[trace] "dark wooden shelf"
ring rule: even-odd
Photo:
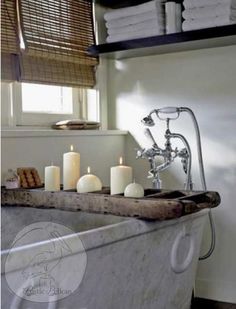
[[[236,44],[236,24],[234,25],[229,25],[212,28],[209,28],[164,35],[123,41],[91,46],[88,50],[89,54],[98,56],[98,55],[109,58],[116,59],[128,58],[144,56],[158,54],[175,52],[189,50],[225,46]]]
[[[126,7],[139,5],[149,1],[150,0],[95,0],[95,3],[105,7],[114,9]],[[183,3],[183,0],[175,0],[175,2]],[[87,0],[90,1],[92,0]]]
[[[114,9],[126,7],[131,6],[142,4],[148,1],[149,0],[124,0],[120,1],[116,0],[95,0],[96,4],[99,4],[105,7]]]

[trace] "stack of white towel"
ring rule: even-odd
[[[236,23],[236,0],[184,0],[183,4],[184,8],[182,15],[185,20],[182,26],[183,31],[187,31],[199,29],[206,28],[221,26]]]
[[[106,22],[107,31],[108,35],[106,40],[108,43],[113,42],[154,36],[161,35],[165,33],[165,19],[164,4],[165,0],[153,0],[140,5],[118,9],[110,11],[104,14],[104,18]]]

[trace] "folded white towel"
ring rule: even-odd
[[[111,20],[106,22],[106,27],[109,28],[115,28],[120,27],[137,24],[141,22],[147,21],[153,19],[153,18],[157,18],[161,23],[164,23],[164,13],[163,15],[158,13],[156,10],[151,11],[133,16],[128,17],[124,17],[117,19]]]
[[[140,31],[136,31],[125,33],[127,34],[122,34],[112,35],[108,36],[106,40],[108,43],[120,41],[129,40],[133,39],[149,37],[153,36],[160,35],[164,34],[164,30],[163,32],[157,29],[152,28],[152,29]]]
[[[191,19],[187,19],[183,22],[190,23],[205,23],[209,21],[209,22],[213,22],[217,23],[222,21],[226,21],[235,19],[235,16],[230,14],[226,14],[226,15],[215,16],[211,17],[207,17]]]
[[[131,25],[123,26],[125,27],[109,28],[108,27],[107,32],[109,35],[124,34],[130,32],[137,31],[148,30],[154,28],[160,29],[160,30],[164,31],[164,25],[159,23],[156,17],[152,19],[139,23]]]
[[[212,5],[207,7],[202,7],[190,9],[187,9],[183,11],[182,15],[184,19],[188,19],[203,18],[213,17],[223,15],[230,14],[232,9],[230,4],[220,4],[216,5]]]
[[[182,26],[181,9],[181,5],[180,3],[170,2],[166,2],[165,6],[166,20],[166,33],[168,34],[172,33],[181,32],[182,30]]]
[[[184,0],[183,4],[186,9],[189,8],[207,7],[208,6],[222,4],[232,4],[232,6],[234,6],[236,1],[234,0]]]
[[[104,19],[107,21],[124,17],[136,15],[155,10],[161,7],[164,0],[154,0],[152,1],[146,2],[146,3],[134,6],[122,8],[120,9],[115,9],[104,14]]]
[[[203,19],[197,20],[199,19],[185,21],[183,22],[182,27],[183,31],[197,30],[198,29],[208,28],[226,25],[232,24],[236,23],[236,19],[233,19],[228,16],[222,16],[218,17],[209,19]]]

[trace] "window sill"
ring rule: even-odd
[[[117,130],[55,130],[47,128],[2,128],[1,135],[2,138],[11,138],[32,137],[52,137],[73,136],[110,136],[127,135],[129,131]]]

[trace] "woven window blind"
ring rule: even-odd
[[[1,78],[8,81],[17,80],[17,60],[16,56],[19,52],[19,46],[17,30],[16,23],[17,25],[16,18],[16,9],[15,0],[2,0],[1,3]]]
[[[91,45],[95,43],[92,10],[92,1],[78,0],[16,0],[18,11],[18,33],[22,33],[25,48],[18,53],[19,57],[19,81],[69,86],[75,86],[92,88],[95,84],[95,70],[98,63],[98,59],[87,54],[87,48]]]

